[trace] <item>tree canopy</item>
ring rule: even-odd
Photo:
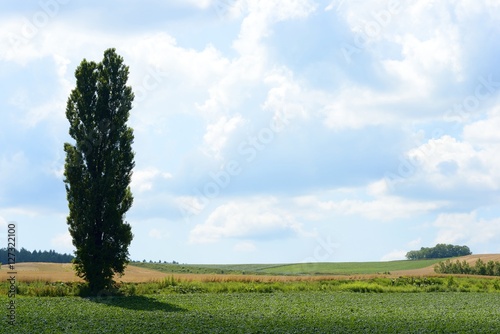
[[[440,262],[434,267],[435,273],[452,274],[460,274],[477,275],[500,276],[500,261],[491,261],[485,262],[479,258],[473,265],[464,260],[461,262],[457,259],[454,263],[448,259],[444,262]]]
[[[470,255],[472,254],[468,246],[462,246],[447,244],[438,244],[434,247],[423,247],[419,250],[415,250],[409,251],[406,255],[407,260],[431,259],[436,258],[445,258],[461,256]]]
[[[98,292],[113,285],[113,275],[122,274],[129,260],[128,248],[133,238],[130,225],[124,221],[125,215],[132,205],[133,197],[129,186],[134,165],[134,154],[131,147],[134,138],[133,131],[127,124],[134,96],[131,87],[127,86],[129,70],[124,64],[121,56],[117,55],[115,49],[109,49],[104,52],[104,59],[98,63],[84,59],[75,71],[76,87],[72,91],[67,101],[66,116],[70,124],[69,134],[75,140],[75,144],[65,143],[64,148],[66,153],[65,174],[65,181],[69,211],[67,222],[76,249],[74,263],[77,274],[88,282],[91,292]]]

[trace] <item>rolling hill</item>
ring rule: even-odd
[[[133,263],[126,268],[124,276],[115,280],[126,282],[146,282],[160,280],[173,275],[177,277],[192,279],[209,280],[215,276],[224,275],[238,276],[247,275],[264,280],[264,276],[268,276],[270,280],[295,277],[297,279],[313,276],[317,278],[355,276],[359,277],[376,275],[395,276],[426,276],[437,275],[434,271],[434,265],[444,259],[434,259],[432,260],[409,261],[369,262],[308,263],[298,264],[250,264],[228,265],[201,265],[138,263]],[[31,281],[38,280],[52,282],[67,282],[82,281],[74,273],[70,264],[48,263],[19,263],[15,265],[16,273],[17,281]],[[466,261],[472,265],[480,258],[484,261],[500,261],[500,254],[478,254],[454,258],[452,260]],[[0,272],[0,279],[5,280],[9,277],[7,265],[2,265]]]

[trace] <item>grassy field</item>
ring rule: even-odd
[[[451,275],[426,277],[376,277],[359,279],[354,277],[342,278],[338,276],[273,276],[251,275],[217,275],[185,274],[181,277],[172,275],[161,280],[144,283],[119,283],[113,293],[115,295],[126,296],[134,296],[197,293],[203,294],[216,293],[286,293],[309,292],[351,292],[374,293],[471,292],[500,293],[500,280],[495,277],[456,277]],[[84,284],[80,282],[54,282],[36,281],[26,282],[17,282],[17,294],[21,296],[48,297],[87,296],[87,290]],[[6,295],[10,287],[9,282],[0,282],[0,295]],[[109,295],[110,291],[104,291],[99,295]]]
[[[318,263],[276,264],[247,264],[227,265],[173,264],[143,263],[137,262],[132,265],[166,273],[199,274],[243,274],[266,275],[362,275],[391,274],[395,276],[405,275],[406,276],[417,276],[430,275],[434,274],[434,265],[447,259],[432,259],[428,260],[411,261],[405,260],[381,262],[340,262]],[[473,265],[479,257],[484,261],[500,261],[500,254],[477,254],[452,259],[464,260]]]
[[[236,294],[184,294],[97,298],[59,297],[48,298],[38,297],[17,298],[17,326],[8,328],[2,325],[3,331],[11,333],[244,333],[500,333],[500,299],[498,294],[470,293],[413,293],[391,294],[367,294],[347,292],[330,293],[320,292],[297,292],[299,293]],[[7,304],[7,299],[1,296],[0,303]]]
[[[373,262],[348,262],[326,263],[278,264],[256,264],[222,265],[166,264],[133,262],[126,268],[125,275],[116,280],[126,282],[148,282],[162,279],[173,274],[176,277],[185,279],[192,278],[199,280],[212,280],[214,275],[237,275],[246,275],[242,280],[255,279],[250,275],[269,276],[267,280],[278,280],[277,275],[296,276],[343,276],[347,275],[359,277],[382,274],[386,276],[428,276],[435,275],[433,267],[439,260],[405,261]],[[42,263],[17,263],[16,267],[19,281],[77,282],[81,281],[74,273],[70,264]],[[473,264],[479,257],[484,261],[500,261],[500,254],[488,254],[484,255],[474,255],[458,258]],[[0,281],[4,281],[7,277],[7,267],[3,266],[0,272]]]
[[[349,262],[327,263],[276,264],[253,264],[231,265],[198,265],[143,263],[132,263],[136,266],[168,273],[218,274],[251,274],[274,275],[335,275],[376,274],[430,268],[441,260],[432,259],[434,260],[408,261],[370,262]]]
[[[0,333],[236,333],[500,333],[500,279],[496,277],[460,277],[449,275],[427,275],[436,261],[393,261],[387,262],[299,264],[291,265],[200,265],[136,264],[128,267],[125,276],[119,279],[119,296],[112,296],[107,292],[100,293],[98,297],[82,298],[82,282],[72,273],[70,265],[29,263],[17,264],[16,326],[2,324]],[[0,284],[0,303],[7,306],[9,283],[2,277]],[[467,257],[472,263],[480,257],[490,261],[499,255]],[[0,273],[4,277],[7,271],[4,267]]]
[[[212,280],[214,275],[223,275],[226,279],[235,280],[234,275],[241,276],[240,280],[255,280],[257,275],[262,276],[259,280],[279,280],[276,276],[321,276],[344,275],[362,275],[382,273],[390,273],[394,275],[412,275],[411,270],[425,270],[429,273],[433,272],[432,265],[436,263],[435,259],[425,261],[402,261],[380,262],[344,263],[314,263],[281,265],[277,264],[213,265],[181,265],[150,263],[133,263],[126,268],[125,275],[116,280],[126,282],[147,282],[160,280],[173,274],[178,278],[199,280],[203,281]],[[43,263],[17,263],[16,267],[18,281],[77,282],[83,281],[75,275],[71,264]],[[0,271],[0,281],[6,281],[8,274],[6,265]],[[414,272],[419,277],[427,272]]]
[[[296,264],[281,265],[267,268],[263,270],[264,273],[269,274],[279,274],[290,275],[303,274],[326,275],[343,275],[366,274],[389,273],[395,271],[402,271],[426,268],[435,264],[440,261],[434,260],[423,260],[421,261],[401,261],[379,262],[356,262],[334,263],[318,263]]]

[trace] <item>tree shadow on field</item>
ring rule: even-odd
[[[132,310],[149,311],[178,312],[183,312],[188,310],[169,303],[161,302],[153,298],[142,296],[102,296],[98,297],[86,297],[89,301],[114,307],[118,307]]]

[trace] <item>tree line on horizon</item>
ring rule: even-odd
[[[464,260],[461,263],[458,259],[454,262],[450,261],[449,259],[443,262],[438,263],[434,268],[436,273],[449,274],[462,274],[477,275],[496,276],[500,276],[500,261],[491,261],[485,262],[479,258],[474,265],[470,265],[469,263]]]
[[[15,260],[16,263],[27,262],[41,262],[64,263],[71,263],[74,257],[72,255],[64,253],[64,254],[59,253],[53,250],[45,251],[39,251],[35,250],[32,252],[24,248],[22,248],[19,250],[16,249],[15,254],[16,255]],[[8,258],[8,252],[7,248],[0,248],[0,262],[5,265],[9,263]]]
[[[406,254],[406,258],[409,260],[434,259],[441,258],[446,258],[464,256],[472,254],[468,246],[462,246],[447,244],[438,244],[434,247],[423,247],[419,250],[414,250],[410,251]]]

